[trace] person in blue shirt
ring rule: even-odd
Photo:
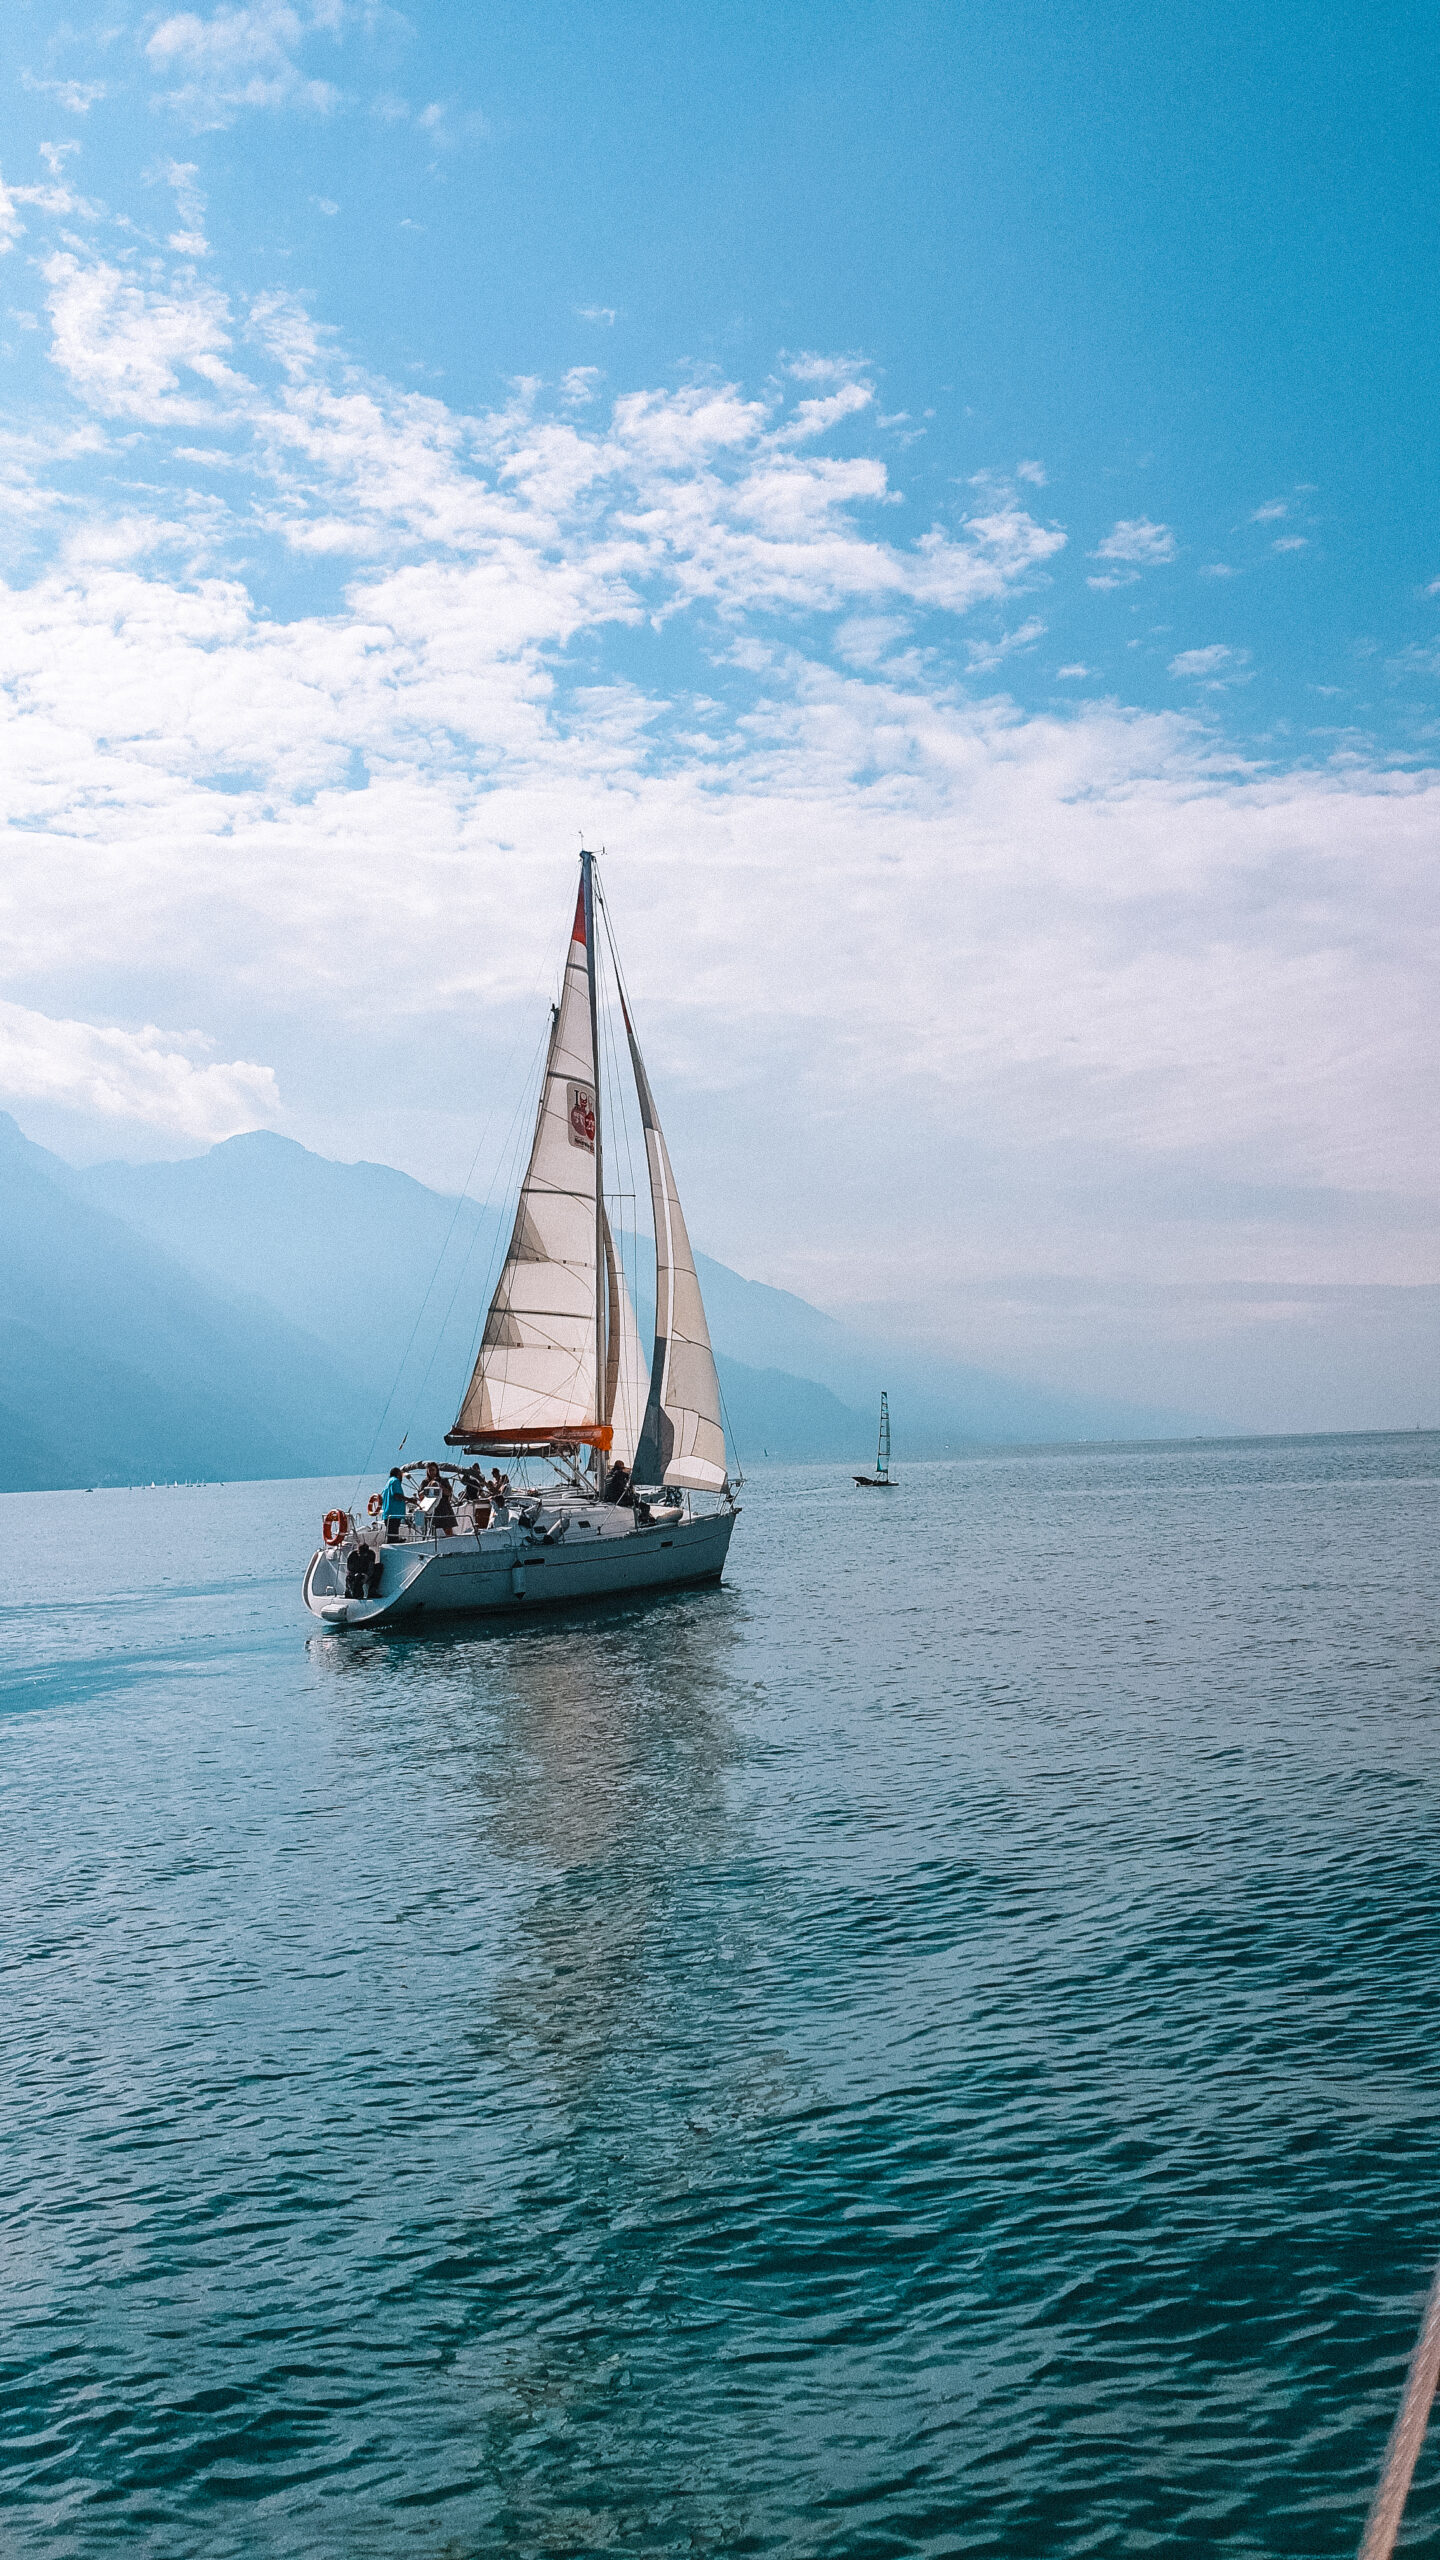
[[[407,1517],[407,1501],[400,1468],[393,1467],[382,1495],[381,1514],[384,1521],[387,1544],[398,1542]]]

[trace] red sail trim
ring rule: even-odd
[[[572,942],[578,942],[584,947],[587,942],[583,883],[577,899],[577,905],[574,923],[572,929]]]

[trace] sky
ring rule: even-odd
[[[594,842],[695,1237],[739,1270],[962,1356],[1067,1383],[1272,1421],[1440,1420],[1440,1382],[1410,1317],[1440,1273],[1434,1095],[1440,652],[1435,14],[1419,7],[850,5],[534,8],[284,0],[174,10],[11,1],[0,30],[0,634],[5,822],[0,1105],[72,1159],[186,1154],[251,1126],[482,1190],[559,970],[579,841]],[[1266,1334],[1315,1310],[1361,1362],[1348,1404],[1264,1405]],[[1244,1343],[1247,1413],[1223,1401],[1226,1347]]]

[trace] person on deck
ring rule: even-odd
[[[419,1502],[428,1519],[432,1532],[437,1535],[454,1535],[456,1531],[456,1516],[449,1481],[441,1474],[438,1464],[432,1461],[427,1464],[426,1475],[419,1492]]]
[[[400,1467],[392,1467],[381,1501],[381,1516],[385,1522],[386,1543],[398,1542],[407,1517],[407,1500]]]
[[[373,1598],[378,1596],[381,1582],[382,1568],[380,1560],[368,1542],[361,1541],[353,1548],[347,1558],[345,1592],[347,1598]]]

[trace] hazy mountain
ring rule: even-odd
[[[210,1285],[258,1299],[316,1336],[330,1358],[363,1380],[368,1400],[364,1433],[352,1463],[391,1457],[403,1436],[409,1454],[439,1452],[470,1369],[509,1227],[492,1208],[439,1195],[393,1169],[368,1163],[337,1165],[269,1133],[253,1133],[181,1162],[63,1170],[75,1194],[119,1217]],[[830,1321],[818,1312],[706,1261],[705,1285],[718,1307],[773,1301],[772,1311],[717,1323],[717,1358],[736,1441],[743,1452],[768,1446],[774,1456],[844,1457],[864,1447],[872,1426],[823,1383],[784,1371],[769,1350]],[[643,1333],[653,1323],[653,1248],[629,1237],[624,1248]],[[748,1361],[732,1354],[735,1342],[753,1350]]]
[[[8,1115],[0,1114],[0,1487],[7,1490],[183,1477],[283,1476],[349,1463],[369,1412],[357,1382],[313,1340],[266,1305],[211,1289],[154,1243],[77,1193],[72,1170],[25,1139]]]
[[[442,1397],[453,1419],[459,1379],[493,1282],[492,1257],[501,1221],[494,1210],[440,1195],[392,1168],[369,1163],[336,1164],[272,1133],[256,1132],[221,1143],[200,1157],[169,1163],[103,1165],[68,1175],[77,1193],[119,1217],[196,1273],[226,1289],[262,1299],[288,1320],[330,1344],[347,1365],[392,1383],[413,1326],[424,1321],[424,1359],[446,1369]]]
[[[285,1320],[314,1334],[332,1361],[365,1380],[371,1400],[364,1448],[387,1456],[404,1436],[410,1454],[438,1449],[466,1380],[509,1224],[493,1209],[440,1195],[389,1167],[329,1162],[277,1135],[253,1132],[179,1163],[102,1166],[66,1176],[77,1195],[119,1217],[211,1285],[263,1301]],[[866,1459],[873,1451],[875,1407],[882,1384],[890,1390],[898,1450],[919,1456],[980,1441],[1135,1436],[1200,1427],[1183,1416],[1058,1396],[1008,1379],[867,1341],[792,1294],[750,1280],[704,1255],[697,1256],[738,1454]],[[653,1318],[653,1254],[647,1240],[623,1240],[643,1333]]]

